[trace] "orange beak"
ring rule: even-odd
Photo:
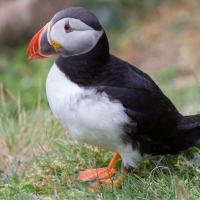
[[[33,60],[38,59],[49,58],[58,55],[58,53],[56,52],[54,47],[51,41],[50,36],[50,30],[51,26],[50,21],[49,23],[45,25],[42,29],[38,31],[32,39],[30,43],[29,44],[27,51],[27,59],[29,60]]]

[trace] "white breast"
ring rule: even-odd
[[[128,145],[124,146],[121,136],[123,133],[123,124],[129,122],[129,117],[125,114],[123,106],[118,102],[114,102],[109,100],[108,96],[104,93],[96,93],[96,90],[92,89],[87,89],[80,87],[76,84],[70,81],[68,77],[54,64],[51,69],[48,75],[46,83],[46,87],[47,97],[52,111],[55,116],[62,125],[71,135],[74,139],[88,143],[98,147],[107,149],[113,151],[122,152],[126,152],[127,157],[129,153],[133,152]]]

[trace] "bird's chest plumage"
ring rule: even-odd
[[[96,146],[114,151],[116,151],[119,146],[122,145],[121,135],[123,134],[123,125],[129,121],[129,117],[125,114],[123,106],[118,102],[114,102],[109,100],[108,96],[104,93],[97,93],[95,89],[87,89],[80,87],[76,84],[70,81],[68,77],[64,73],[60,71],[55,63],[49,73],[46,84],[47,96],[51,109],[55,116],[58,120],[63,126],[72,136],[74,138],[78,140],[83,141]]]

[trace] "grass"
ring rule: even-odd
[[[77,180],[78,173],[81,169],[105,166],[109,163],[112,153],[73,140],[53,117],[50,111],[46,106],[42,107],[40,97],[35,108],[26,110],[21,106],[20,95],[16,96],[8,89],[5,95],[1,84],[0,95],[0,148],[1,152],[0,167],[0,199],[83,199],[176,199],[200,199],[200,174],[199,151],[197,148],[193,148],[179,155],[172,156],[158,157],[152,160],[145,160],[139,167],[139,172],[125,175],[122,185],[122,189],[110,188],[102,186],[95,194],[86,189],[91,183],[85,183]],[[121,162],[119,161],[116,166],[117,170],[117,175],[113,178],[117,178],[121,172]],[[7,95],[11,97],[5,100]]]
[[[139,167],[139,172],[125,175],[122,185],[122,189],[101,187],[97,193],[91,193],[86,189],[91,183],[85,183],[77,180],[79,170],[87,168],[102,167],[107,165],[112,157],[112,153],[73,140],[53,117],[48,106],[44,90],[46,77],[49,70],[46,66],[51,66],[52,60],[47,60],[28,62],[25,57],[26,45],[18,46],[12,53],[12,59],[2,53],[0,56],[0,81],[5,84],[0,84],[0,200],[9,199],[73,199],[185,199],[200,199],[200,157],[198,148],[193,148],[179,155],[160,157],[144,161]],[[194,82],[189,79],[181,78],[179,70],[174,65],[166,65],[151,75],[156,82],[182,113],[187,114],[192,114],[199,110],[199,103],[200,97],[198,79],[194,68]],[[117,170],[116,178],[121,174],[121,162],[119,161],[116,166]],[[13,66],[11,70],[8,66]]]

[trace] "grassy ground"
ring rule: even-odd
[[[5,87],[2,83],[0,87],[0,175],[1,179],[0,184],[0,199],[88,199],[185,199],[200,199],[200,170],[199,151],[196,147],[179,155],[173,156],[158,157],[152,160],[147,160],[139,166],[139,172],[126,175],[122,184],[122,189],[110,188],[102,186],[96,193],[89,192],[87,188],[91,183],[85,183],[77,180],[79,170],[89,168],[106,166],[112,156],[112,153],[75,141],[70,137],[54,118],[51,113],[47,104],[44,89],[44,81],[37,85],[39,73],[29,72],[33,80],[32,86],[26,88],[22,91],[22,95],[13,88]],[[198,105],[199,97],[199,87],[198,80],[188,83],[188,86],[182,85],[178,87],[173,87],[178,75],[176,68],[172,66],[163,68],[153,75],[156,81],[177,106],[183,110],[189,110],[189,113],[196,113],[199,108],[194,105]],[[21,68],[27,68],[27,60],[20,58],[20,55],[13,61],[16,66],[16,72],[19,66],[19,60]],[[34,103],[32,108],[23,103],[29,95]],[[117,170],[116,178],[121,174],[121,162],[119,161],[116,166]],[[31,63],[29,67],[35,67],[43,62],[38,61],[37,63]],[[45,79],[45,74],[48,69],[43,69],[41,77]],[[19,47],[19,51],[24,52],[25,47]],[[44,65],[49,65],[49,61],[45,61]],[[191,110],[191,102],[192,108],[197,110]],[[35,95],[31,94],[33,90]],[[32,97],[37,96],[37,98]]]
[[[82,169],[102,166],[106,166],[113,155],[109,152],[98,149],[85,144],[74,141],[70,137],[54,118],[51,113],[48,106],[45,94],[45,79],[52,62],[52,60],[45,60],[27,63],[24,53],[26,50],[26,46],[22,45],[15,50],[10,61],[6,55],[1,55],[0,64],[0,69],[4,76],[1,76],[1,80],[4,84],[0,84],[0,180],[0,199],[90,199],[175,199],[176,195],[178,199],[195,199],[200,198],[200,163],[198,150],[194,148],[178,156],[168,156],[157,158],[152,161],[145,161],[139,168],[139,172],[125,176],[121,189],[103,187],[96,193],[92,193],[87,190],[87,186],[91,183],[84,183],[77,180],[79,170]],[[175,66],[165,66],[151,75],[169,98],[173,101],[180,111],[186,114],[196,113],[200,108],[198,107],[200,98],[198,78],[195,75],[195,69],[192,77],[180,79],[180,74]],[[117,166],[118,170],[117,174],[114,178],[120,175],[120,161]],[[12,65],[12,71],[7,67]]]
[[[45,94],[45,81],[48,70],[47,66],[51,66],[52,60],[46,60],[27,63],[24,53],[26,50],[26,45],[18,47],[14,52],[13,59],[9,60],[5,55],[1,55],[1,69],[6,76],[1,76],[2,83],[0,87],[0,175],[1,179],[0,184],[0,199],[106,199],[175,199],[176,195],[178,199],[195,199],[200,198],[200,181],[199,177],[200,173],[200,164],[198,150],[194,148],[178,156],[168,156],[157,158],[152,161],[146,160],[139,168],[139,172],[125,176],[121,189],[103,187],[96,193],[92,193],[87,190],[87,186],[91,183],[84,183],[77,180],[78,172],[82,169],[102,166],[106,166],[113,155],[109,152],[98,149],[85,144],[74,141],[70,137],[54,118],[51,113],[48,106]],[[200,98],[198,78],[194,74],[190,79],[184,79],[181,84],[177,83],[180,75],[176,67],[172,66],[166,66],[151,75],[169,98],[173,101],[180,111],[186,114],[196,113],[200,108],[198,107]],[[120,161],[116,166],[118,170],[117,174],[114,178],[120,175]],[[13,66],[12,73],[6,66]]]
[[[1,178],[0,187],[0,199],[83,199],[176,199],[200,199],[200,181],[199,156],[197,148],[192,149],[179,155],[173,156],[158,157],[152,160],[147,160],[140,165],[138,173],[129,174],[125,175],[122,185],[122,189],[110,188],[102,186],[96,193],[89,192],[86,187],[91,183],[85,183],[77,180],[78,171],[82,169],[103,166],[107,165],[111,157],[112,153],[72,140],[70,137],[53,117],[49,110],[40,106],[40,99],[36,109],[26,111],[21,108],[19,97],[7,103],[3,100],[4,96],[1,90],[0,136],[1,134],[0,143],[1,154],[0,173]],[[121,163],[120,161],[116,164],[117,174],[114,178],[120,175]]]

